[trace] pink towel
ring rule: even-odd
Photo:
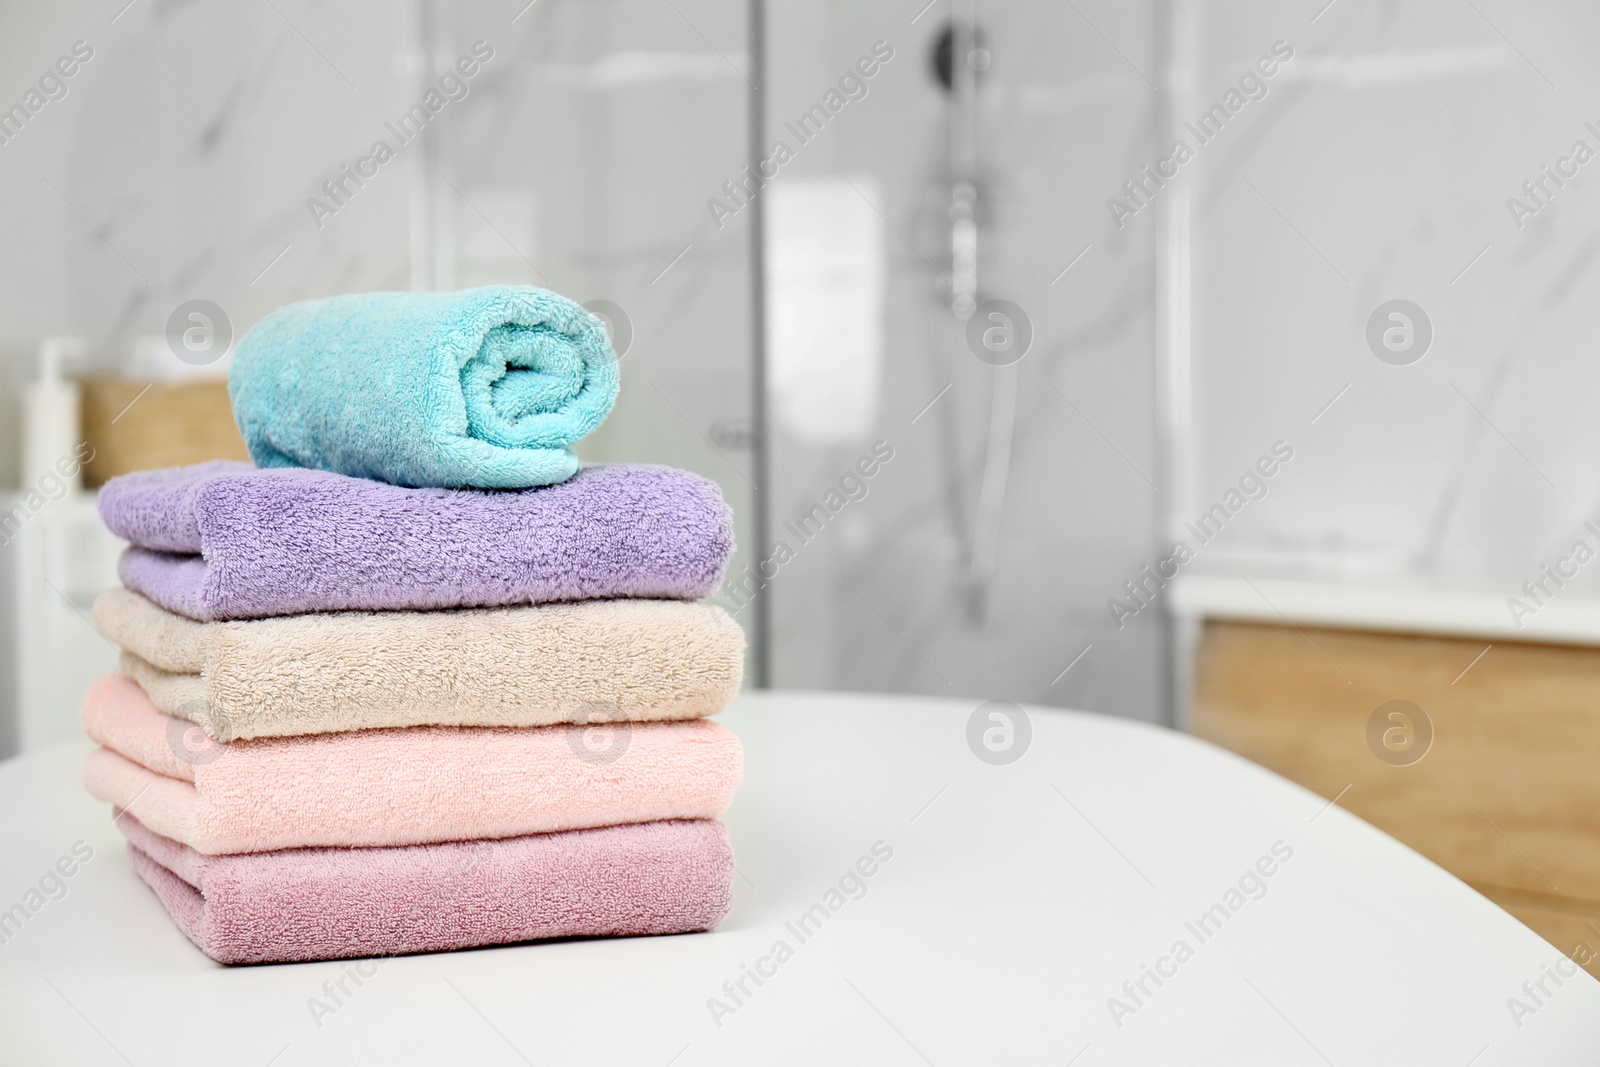
[[[316,846],[388,846],[520,835],[658,820],[716,818],[726,809],[742,775],[742,751],[737,737],[711,720],[524,728],[419,727],[226,742],[212,741],[194,724],[162,715],[128,676],[111,674],[91,686],[81,717],[86,734],[104,747],[92,752],[84,768],[84,784],[96,798],[130,810],[152,830],[208,855]]]
[[[732,898],[733,858],[724,827],[714,820],[653,822],[501,839],[366,849],[318,848],[208,857],[150,830],[125,812],[116,821],[129,841],[132,866],[156,893],[183,933],[211,958],[227,964],[298,961],[436,951],[559,937],[672,934],[711,929],[728,913]]]

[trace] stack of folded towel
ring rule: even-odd
[[[701,599],[718,585],[732,547],[731,516],[715,485],[692,474],[654,465],[578,468],[569,446],[607,415],[618,391],[615,361],[600,323],[573,303],[529,286],[438,294],[372,293],[292,305],[268,316],[242,342],[231,374],[235,413],[256,464],[217,463],[123,476],[101,490],[101,517],[129,546],[119,565],[123,584],[96,602],[95,624],[122,649],[122,672],[96,683],[83,706],[84,731],[99,744],[83,772],[89,792],[112,805],[135,866],[191,941],[222,963],[304,960],[439,950],[556,937],[672,933],[712,928],[731,906],[733,862],[721,816],[741,779],[739,740],[707,717],[727,707],[740,688],[745,640],[735,621]]]

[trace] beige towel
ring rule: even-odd
[[[421,725],[516,727],[576,722],[682,720],[718,713],[738,694],[742,678],[744,632],[721,608],[702,603],[648,600],[604,600],[510,608],[415,612],[344,612],[203,623],[172,614],[125,588],[104,593],[94,605],[95,624],[124,651],[123,669],[135,678],[160,710],[196,723],[215,739],[229,740]]]

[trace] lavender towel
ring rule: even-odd
[[[135,473],[113,479],[100,491],[99,512],[112,532],[132,543],[118,566],[123,584],[170,611],[202,621],[346,610],[415,610],[499,606],[603,598],[697,599],[716,589],[733,546],[731,513],[713,482],[688,472],[657,465],[594,466],[557,485],[517,492],[406,488],[304,468],[258,469],[246,463],[222,461]]]
[[[125,812],[117,814],[135,872],[153,889],[183,933],[211,958],[226,964],[303,961],[449,950],[559,937],[675,934],[711,929],[728,913],[732,899],[733,857],[724,826],[716,821],[666,821],[502,839],[387,848],[321,848],[207,857],[151,831]]]

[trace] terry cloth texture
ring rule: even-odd
[[[112,589],[95,601],[94,620],[101,633],[124,649],[123,664],[161,711],[195,723],[214,739],[232,740],[421,725],[512,726],[699,718],[724,710],[740,689],[745,641],[741,627],[718,606],[680,601],[610,600],[513,608],[420,612],[344,612],[204,624],[170,613],[127,589]]]
[[[716,818],[727,808],[743,771],[739,739],[713,721],[526,728],[419,727],[236,742],[210,741],[197,727],[159,713],[131,678],[112,674],[92,685],[83,709],[83,730],[102,747],[89,754],[82,776],[95,798],[129,810],[150,829],[209,855],[316,846],[386,846],[520,835],[655,820]]]
[[[135,473],[113,479],[99,492],[100,513],[110,531],[134,544],[119,565],[123,583],[171,611],[204,620],[347,610],[405,610],[492,606],[616,597],[698,599],[718,587],[733,546],[731,513],[714,483],[688,472],[647,464],[588,468],[561,485],[521,492],[408,489],[323,472],[295,469],[261,470],[242,462],[211,463]]]
[[[229,384],[236,421],[253,458],[262,467],[310,467],[407,486],[522,488],[560,482],[574,475],[580,463],[569,447],[597,428],[615,403],[620,383],[616,358],[601,322],[577,303],[536,287],[499,285],[452,292],[380,292],[353,294],[294,303],[268,314],[243,337],[233,360]]]
[[[124,812],[116,820],[129,843],[133,868],[156,893],[183,933],[211,958],[226,964],[300,961],[446,950],[558,937],[674,934],[711,929],[727,914],[732,899],[733,859],[724,826],[714,821],[666,821],[480,841],[359,849],[297,849],[241,855],[206,856],[152,831]]]

